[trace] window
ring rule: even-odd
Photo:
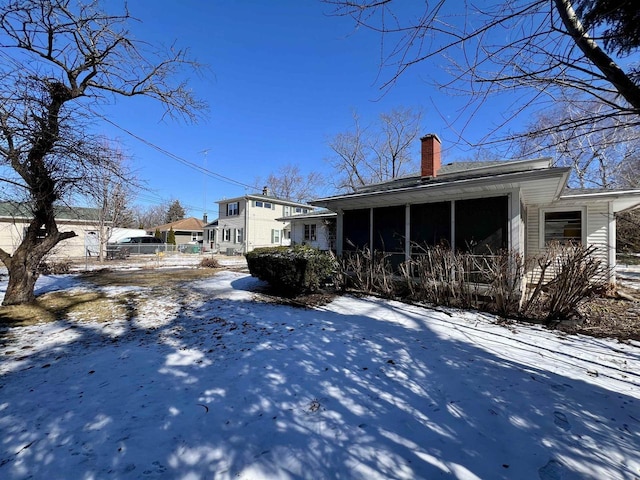
[[[280,243],[281,235],[281,231],[276,229],[272,229],[272,233],[271,237],[272,242],[270,243],[278,244]]]
[[[263,206],[263,202],[261,201],[255,201],[254,204],[255,207],[262,208]]]
[[[580,244],[582,241],[582,211],[548,211],[544,212],[544,243],[545,245],[553,241],[556,241],[562,244]]]
[[[304,227],[304,240],[309,241],[315,241],[316,239],[316,224],[305,224]]]
[[[223,242],[230,242],[231,240],[231,229],[223,229]]]
[[[305,214],[309,212],[309,209],[300,207],[296,207],[295,209],[295,213],[301,213]]]
[[[264,202],[264,208],[271,209],[272,209],[272,204],[269,202]]]
[[[494,254],[501,249],[508,248],[508,196],[499,197],[479,198],[464,200],[455,201],[455,248],[460,251],[480,255]]]
[[[289,206],[284,206],[283,209],[283,215],[285,216],[289,216],[291,213],[291,207]]]
[[[283,238],[289,240],[291,239],[291,231],[289,230],[283,230]]]
[[[355,251],[363,248],[369,246],[370,230],[370,209],[359,209],[357,210],[346,210],[343,215],[344,220],[343,225],[343,249],[349,251]]]
[[[411,246],[413,253],[423,253],[425,248],[430,246],[445,245],[450,245],[451,241],[451,202],[435,202],[437,203],[417,204],[411,205],[410,210],[410,234]]]
[[[239,215],[239,203],[237,202],[227,203],[227,216],[235,216]]]
[[[243,229],[236,229],[235,232],[235,243],[237,243],[239,244],[243,242]]]

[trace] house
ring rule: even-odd
[[[203,240],[203,236],[205,221],[199,219],[194,217],[190,217],[162,225],[159,226],[147,231],[147,234],[154,235],[157,229],[160,232],[163,243],[167,243],[168,232],[172,229],[175,235],[176,245],[183,245],[191,243],[201,243]]]
[[[573,190],[567,187],[570,168],[552,166],[549,158],[507,161],[454,163],[441,166],[441,145],[438,136],[432,134],[422,137],[421,174],[363,187],[352,193],[318,199],[309,203],[336,212],[336,250],[339,255],[365,247],[389,253],[395,264],[419,254],[422,247],[443,244],[459,251],[482,255],[506,248],[528,257],[543,251],[551,240],[596,246],[599,258],[607,268],[615,267],[615,214],[640,205],[640,190],[604,191]]]
[[[262,247],[289,245],[291,236],[289,223],[280,219],[282,217],[312,212],[313,207],[307,204],[291,201],[270,196],[266,187],[261,194],[250,194],[234,198],[221,200],[216,202],[219,206],[219,214],[214,234],[214,244],[217,249],[228,254],[249,252],[255,248]]]
[[[335,237],[336,229],[336,223],[337,213],[327,210],[321,210],[276,219],[290,224],[290,236],[292,245],[307,245],[322,250],[330,250],[335,251],[336,245]]]
[[[56,221],[60,231],[74,231],[77,236],[62,241],[51,251],[50,256],[56,258],[81,258],[87,255],[97,255],[99,248],[99,218],[100,210],[96,208],[57,206],[55,210]],[[0,247],[12,255],[22,240],[26,230],[32,217],[28,205],[10,202],[0,202]]]

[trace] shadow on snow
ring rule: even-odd
[[[629,478],[637,472],[640,447],[640,415],[636,398],[500,356],[500,333],[494,336],[495,351],[479,348],[471,341],[479,332],[470,321],[453,321],[443,313],[380,300],[341,298],[323,308],[308,310],[252,301],[245,293],[257,284],[251,277],[236,278],[224,288],[208,290],[202,281],[194,287],[210,297],[202,304],[183,305],[171,322],[157,328],[136,328],[134,317],[115,338],[81,323],[67,322],[77,335],[70,345],[55,345],[29,357],[26,364],[2,377],[0,392],[0,477],[5,478],[170,478],[462,478]],[[548,352],[558,357],[558,372],[576,359],[561,352]],[[457,338],[429,326],[449,322]],[[630,374],[628,386],[638,387],[638,376]],[[539,346],[522,342],[523,354]]]

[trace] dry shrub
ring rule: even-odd
[[[220,265],[217,259],[213,258],[204,258],[199,262],[199,267],[204,268],[212,268],[210,269],[220,268]]]
[[[551,323],[576,316],[581,303],[606,286],[608,277],[600,262],[594,255],[596,247],[568,246],[553,244],[539,257],[525,259],[515,251],[503,250],[491,255],[481,256],[453,251],[445,246],[426,247],[414,246],[414,252],[418,252],[412,259],[400,265],[398,271],[394,271],[389,260],[391,253],[371,252],[368,248],[355,252],[345,253],[341,260],[341,284],[345,287],[368,293],[375,293],[387,297],[402,296],[411,300],[425,302],[432,304],[484,310],[507,317],[536,319]],[[525,273],[534,271],[537,277],[523,293]]]

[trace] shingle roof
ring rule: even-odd
[[[61,221],[61,220],[74,221],[94,222],[99,221],[100,209],[96,208],[63,206],[54,206],[56,220]],[[27,219],[31,219],[33,215],[29,205],[25,203],[5,202],[0,202],[0,217],[5,217]]]
[[[158,226],[149,230],[169,231],[172,227],[174,231],[202,231],[205,224],[202,220],[194,217],[190,217],[173,222]]]

